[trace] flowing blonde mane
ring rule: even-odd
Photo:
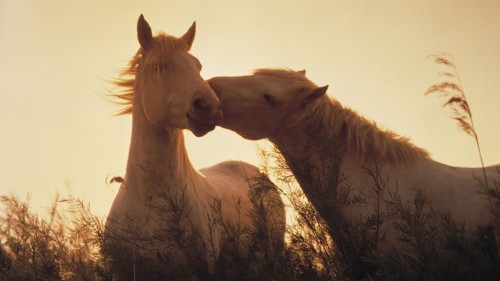
[[[146,64],[151,65],[156,64],[161,65],[176,50],[189,50],[184,40],[166,34],[160,33],[154,39],[154,45],[151,50],[149,50],[145,61],[142,61],[143,56],[141,47],[128,63],[127,67],[121,70],[119,77],[111,82],[120,89],[117,93],[111,91],[110,95],[114,103],[124,107],[117,113],[120,115],[131,114],[132,112],[134,96],[134,87],[136,78],[140,64]]]
[[[430,158],[427,151],[413,144],[409,138],[403,137],[391,131],[380,129],[375,122],[369,120],[361,116],[351,109],[344,107],[338,101],[331,99],[332,102],[324,103],[319,108],[321,118],[328,124],[332,124],[332,134],[329,138],[343,138],[347,147],[347,151],[354,151],[367,160],[380,160],[395,164],[402,163],[410,163],[417,159]]]

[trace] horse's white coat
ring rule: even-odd
[[[440,212],[449,212],[458,223],[464,223],[468,230],[476,226],[490,223],[491,215],[489,203],[478,184],[482,177],[482,168],[461,168],[448,166],[430,159],[426,151],[411,144],[408,139],[398,136],[392,132],[380,130],[375,123],[369,121],[325,95],[326,87],[318,87],[307,79],[304,72],[296,72],[289,70],[260,69],[252,75],[237,77],[216,77],[209,80],[211,86],[219,96],[223,106],[224,118],[219,125],[236,132],[248,139],[258,139],[267,138],[277,146],[294,174],[307,197],[331,227],[335,227],[336,222],[332,221],[324,206],[329,204],[320,190],[325,187],[332,186],[341,178],[346,177],[341,183],[353,188],[353,193],[369,198],[365,204],[358,204],[342,211],[342,218],[352,225],[375,213],[377,198],[373,177],[367,174],[365,168],[369,167],[374,170],[374,163],[380,164],[380,179],[387,181],[386,188],[379,203],[381,208],[385,208],[386,200],[391,200],[390,193],[398,193],[404,206],[410,206],[415,198],[417,190],[422,191],[429,201],[429,206]],[[485,168],[492,188],[493,181],[500,182],[500,165]],[[391,238],[390,224],[383,224],[383,230],[390,245],[398,239]],[[332,170],[331,163],[340,164],[339,177],[331,176]],[[309,173],[314,170],[316,174],[312,178]]]
[[[209,216],[214,216],[213,205],[216,198],[222,201],[222,218],[235,224],[239,222],[243,227],[252,228],[252,221],[248,215],[253,205],[249,197],[250,180],[260,174],[255,166],[239,161],[228,161],[197,172],[190,162],[184,144],[183,129],[190,129],[196,136],[201,136],[214,129],[221,117],[220,104],[218,99],[207,83],[200,76],[201,65],[197,59],[188,53],[195,34],[194,24],[184,36],[177,38],[163,34],[153,37],[149,25],[141,15],[138,22],[138,36],[141,48],[116,84],[125,88],[124,93],[115,95],[127,106],[121,113],[132,113],[132,135],[125,177],[111,208],[106,225],[106,232],[111,235],[125,235],[130,238],[137,235],[142,239],[165,231],[165,224],[155,211],[159,207],[168,205],[170,199],[186,198],[188,206],[184,210],[187,217],[180,224],[189,232],[196,232],[199,241],[186,241],[193,245],[199,242],[207,248],[215,248],[217,256],[223,242],[218,232],[210,234],[208,228],[210,224]],[[277,218],[284,222],[284,209],[277,211]],[[153,251],[165,246],[156,242],[153,246]],[[182,255],[171,260],[179,262],[183,259]],[[279,199],[279,195],[274,193],[270,195]],[[239,211],[235,205],[239,201]]]

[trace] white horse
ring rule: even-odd
[[[261,69],[248,76],[234,77],[214,77],[208,81],[222,102],[224,117],[219,125],[236,132],[245,138],[254,140],[268,138],[282,154],[306,196],[329,226],[334,229],[344,223],[348,226],[354,226],[373,218],[383,223],[377,224],[376,239],[383,241],[377,245],[382,249],[396,249],[401,246],[393,231],[396,223],[402,223],[397,219],[390,219],[399,205],[399,211],[420,208],[417,191],[428,200],[424,207],[427,212],[449,213],[457,223],[464,223],[467,229],[491,223],[491,212],[487,197],[477,182],[482,179],[482,168],[464,168],[452,167],[432,160],[426,151],[413,145],[408,139],[378,128],[375,123],[368,120],[325,95],[328,86],[319,87],[305,77],[305,71],[296,71],[277,69]],[[493,181],[500,182],[500,165],[485,168],[492,188]],[[342,202],[343,206],[334,206]]]
[[[183,129],[187,129],[197,136],[202,136],[215,128],[222,116],[219,100],[208,84],[200,75],[201,63],[189,53],[195,34],[195,22],[180,39],[163,33],[153,37],[150,26],[141,14],[137,26],[138,39],[141,47],[115,84],[124,88],[123,92],[115,95],[125,107],[120,114],[132,114],[132,135],[125,177],[112,206],[106,224],[107,237],[121,237],[136,250],[146,256],[154,258],[165,251],[172,254],[168,258],[170,263],[188,266],[190,262],[218,256],[225,241],[221,241],[221,224],[227,224],[244,229],[252,228],[251,210],[255,204],[250,196],[251,186],[260,174],[257,167],[240,161],[227,161],[197,172],[190,162],[184,144]],[[282,223],[286,220],[282,205],[275,213],[275,218]],[[281,204],[279,194],[274,190],[269,190],[268,195]],[[197,257],[191,252],[187,253],[183,246],[201,249]],[[274,229],[283,238],[284,224]],[[176,241],[160,241],[164,239]]]

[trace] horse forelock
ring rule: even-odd
[[[128,63],[127,67],[121,70],[118,78],[113,80],[112,83],[120,89],[117,93],[110,92],[111,97],[114,99],[113,102],[124,107],[117,113],[120,115],[131,114],[133,105],[134,95],[134,86],[137,76],[139,75],[138,70],[140,65],[144,64],[148,65],[159,64],[167,60],[178,49],[188,51],[188,46],[183,40],[163,33],[161,33],[154,38],[154,43],[150,50],[148,50],[147,55],[144,55],[141,47]]]
[[[145,60],[141,63],[148,64],[152,64],[168,60],[177,50],[182,50],[187,52],[189,49],[187,45],[184,40],[164,33],[161,33],[155,37],[153,46],[148,50],[147,55],[145,55]]]
[[[354,111],[341,105],[338,101],[332,99],[331,102],[319,101],[315,102],[320,105],[317,107],[315,116],[322,119],[321,123],[331,125],[326,137],[333,142],[333,138],[341,138],[348,151],[353,151],[366,160],[371,160],[386,161],[393,164],[407,164],[419,159],[425,159],[430,157],[427,151],[413,144],[409,138],[403,137],[391,131],[379,128],[376,123],[361,116]]]

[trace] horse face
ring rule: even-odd
[[[136,81],[136,87],[141,94],[140,100],[144,114],[150,122],[166,130],[172,128],[189,129],[197,136],[202,136],[214,129],[221,118],[220,101],[204,79],[200,75],[201,63],[189,53],[195,34],[195,24],[180,38],[164,35],[152,37],[149,25],[141,15],[138,24],[138,38],[142,48],[142,56]]]
[[[219,125],[223,127],[234,131],[246,139],[254,140],[274,137],[282,130],[291,127],[299,121],[310,101],[320,96],[316,93],[317,97],[312,95],[318,88],[304,76],[303,72],[296,72],[281,70],[276,72],[286,72],[288,79],[271,75],[255,74],[250,76],[230,77],[215,77],[207,81],[218,95],[223,107],[224,117]],[[293,78],[297,78],[296,82]]]

